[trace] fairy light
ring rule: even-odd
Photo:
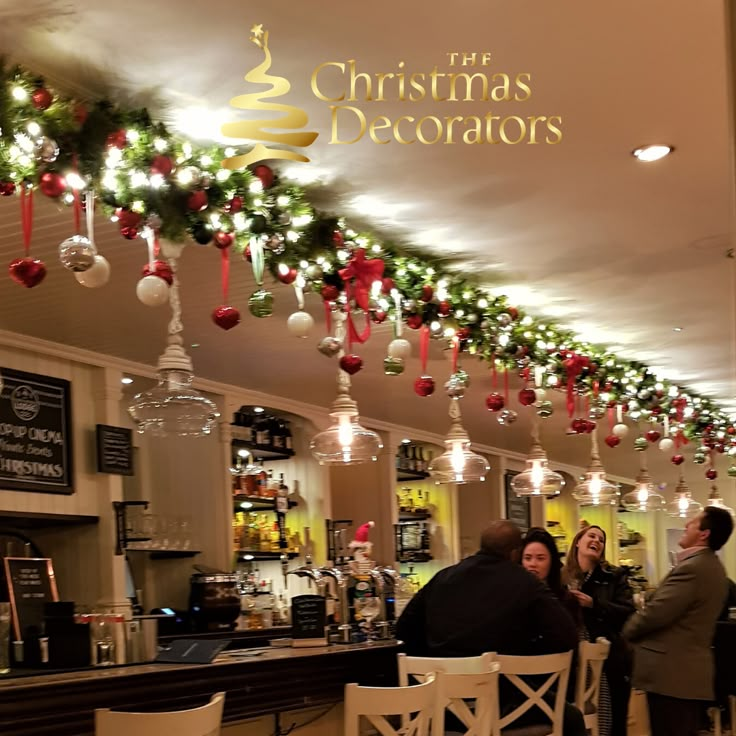
[[[305,215],[300,215],[293,218],[292,223],[294,227],[299,228],[303,227],[307,225],[312,222],[313,218],[312,214],[303,214]]]
[[[105,189],[113,190],[117,188],[117,178],[116,174],[112,171],[108,170],[102,178],[102,184]]]
[[[224,182],[228,180],[232,172],[228,169],[220,168],[216,173],[215,177],[218,182]]]
[[[309,266],[309,262],[305,260],[301,260],[299,264],[300,268],[305,269]]]
[[[525,326],[529,326],[533,324],[533,320],[530,316],[526,315],[528,316],[523,317],[521,321],[521,325],[527,327]]]
[[[67,183],[71,188],[77,190],[83,190],[86,186],[86,182],[78,173],[74,172],[66,172],[65,177]]]
[[[137,188],[145,186],[148,182],[148,179],[145,173],[138,171],[132,171],[129,176],[132,188]]]
[[[162,138],[156,138],[153,142],[154,148],[159,152],[163,152],[168,148],[168,144],[166,140]]]
[[[182,145],[182,153],[185,160],[191,158],[193,150],[192,145],[188,142],[184,142]]]
[[[214,213],[210,215],[210,221],[214,229],[219,229],[222,225],[222,221],[219,213]]]
[[[290,202],[291,201],[289,196],[285,195],[279,195],[277,198],[276,202],[279,207],[287,207]]]
[[[286,235],[286,239],[290,242],[296,242],[298,241],[300,237],[299,233],[296,232],[292,230],[288,230]]]
[[[258,197],[256,197],[253,202],[254,207],[259,208],[263,207],[263,203],[264,204],[262,199]]]
[[[205,154],[200,157],[200,165],[206,167],[212,165],[213,161],[212,157],[208,155]]]
[[[140,137],[140,133],[135,129],[131,129],[126,131],[126,136],[127,140],[131,143],[135,143],[139,141]]]
[[[382,247],[380,245],[376,244],[374,244],[371,249],[373,253],[379,253],[382,251]]]
[[[63,198],[63,200],[66,204],[70,204],[74,202],[74,195],[70,193],[66,193]]]
[[[35,137],[40,135],[41,131],[40,125],[37,122],[33,121],[27,124],[27,130],[30,135]]]
[[[425,273],[429,276],[433,276],[435,273],[435,269],[431,267],[428,267]]]
[[[236,151],[233,147],[226,147],[224,150],[224,156],[228,158],[232,157],[235,155]]]
[[[249,191],[255,194],[263,192],[263,185],[259,179],[255,179],[250,182],[249,187]]]
[[[480,298],[477,302],[477,306],[481,309],[486,309],[489,305],[489,301],[485,298]]]
[[[179,183],[185,186],[192,183],[194,178],[193,171],[189,168],[183,168],[177,172],[177,179]]]
[[[244,213],[238,212],[233,215],[232,221],[234,226],[236,230],[241,231],[247,229],[246,219]]]
[[[155,189],[162,187],[165,183],[165,177],[161,174],[152,174],[149,180],[150,186]]]

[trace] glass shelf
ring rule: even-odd
[[[126,548],[125,552],[145,552],[150,554],[150,559],[168,559],[192,557],[200,554],[200,550],[182,549],[141,548]]]
[[[399,521],[404,522],[424,521],[432,518],[431,512],[423,510],[414,512],[399,511]]]
[[[420,480],[424,480],[430,478],[430,473],[423,471],[416,471],[397,469],[397,481],[404,482],[402,481]]]
[[[238,561],[257,561],[280,560],[283,554],[289,559],[295,559],[300,556],[298,553],[292,552],[268,551],[256,550],[246,550],[242,549],[237,551]]]
[[[233,497],[233,503],[237,510],[248,511],[264,511],[268,510],[275,511],[276,507],[276,499],[255,496],[251,496],[244,494],[235,494]],[[297,504],[295,501],[289,500],[289,508],[294,508]],[[246,508],[239,506],[243,503],[250,503],[251,505]]]

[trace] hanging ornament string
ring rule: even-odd
[[[145,233],[145,237],[147,242],[149,266],[151,273],[155,271],[154,263],[156,259],[156,236],[152,228],[146,228]]]
[[[395,307],[395,316],[394,325],[396,338],[400,338],[402,334],[403,324],[401,317],[401,293],[396,289],[392,289],[391,294]]]
[[[459,337],[455,336],[452,339],[452,375],[456,375],[458,368],[459,344]]]
[[[613,407],[609,407],[608,412],[609,434],[612,434],[615,421],[614,417],[615,415],[615,410]]]
[[[662,425],[663,423],[663,432],[664,438],[665,438],[669,437],[670,431],[669,417],[665,414],[663,418]]]
[[[88,190],[85,195],[85,213],[87,237],[93,245],[95,245],[94,226],[94,204],[95,196],[93,190]]]
[[[80,234],[81,220],[81,206],[80,191],[76,186],[72,187],[73,199],[74,230],[75,234]],[[73,170],[76,175],[76,178],[79,179],[78,168],[78,159],[76,153],[73,157]]]
[[[508,367],[504,366],[503,368],[504,386],[504,405],[509,408],[510,399],[509,392],[509,372]]]
[[[223,298],[223,304],[227,305],[229,302],[228,298],[229,294],[230,261],[229,253],[230,249],[228,248],[221,248],[221,275]]]
[[[497,371],[496,358],[492,356],[491,361],[491,368],[492,386],[494,393],[497,391],[498,379],[497,375]]]
[[[265,258],[263,244],[260,238],[254,236],[250,241],[250,248],[252,267],[254,278],[259,288],[263,286],[263,278],[265,262]]]
[[[430,331],[428,325],[422,325],[420,333],[420,355],[422,370],[422,375],[427,375],[427,369],[429,348],[430,336]]]
[[[623,422],[623,408],[621,404],[617,404],[616,407],[616,420],[618,424],[622,424]]]
[[[30,255],[30,247],[32,234],[33,218],[33,189],[25,184],[22,184],[20,195],[21,217],[24,249],[26,257]]]
[[[573,352],[572,351],[564,361],[563,365],[566,372],[567,380],[567,401],[566,403],[569,417],[572,418],[575,410],[575,400],[574,391],[576,379],[581,373],[584,367],[589,364],[589,359]]]
[[[294,283],[294,290],[298,308],[299,311],[303,311],[305,306],[304,293],[304,283],[301,277],[297,277]]]

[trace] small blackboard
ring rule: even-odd
[[[505,498],[505,518],[513,522],[521,529],[522,533],[526,533],[529,529],[531,525],[531,514],[529,497],[517,497],[512,487],[512,479],[518,473],[511,471],[507,471],[504,478]]]
[[[16,641],[24,641],[28,629],[35,629],[36,637],[42,629],[44,621],[44,605],[48,602],[55,602],[59,600],[55,577],[51,560],[47,558],[19,558],[5,557],[4,562],[5,572],[9,593],[14,636]]]
[[[292,622],[292,639],[320,639],[325,637],[326,619],[326,603],[324,597],[317,595],[302,595],[291,598]]]
[[[134,475],[133,460],[132,430],[126,428],[97,424],[96,429],[97,461],[97,472],[130,476]]]

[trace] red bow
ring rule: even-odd
[[[574,388],[576,378],[582,373],[583,369],[590,366],[590,360],[588,357],[579,355],[571,351],[567,356],[563,363],[567,376],[567,407],[569,416],[572,418],[575,409]]]
[[[370,334],[370,320],[368,313],[370,306],[370,290],[374,282],[382,279],[384,268],[384,262],[380,259],[367,259],[364,248],[359,248],[345,267],[338,272],[346,285],[346,296],[349,303],[353,297],[357,305],[366,312],[366,326],[362,334],[358,334],[353,323],[351,312],[348,305],[348,336],[349,342],[355,341],[362,343],[366,341]]]

